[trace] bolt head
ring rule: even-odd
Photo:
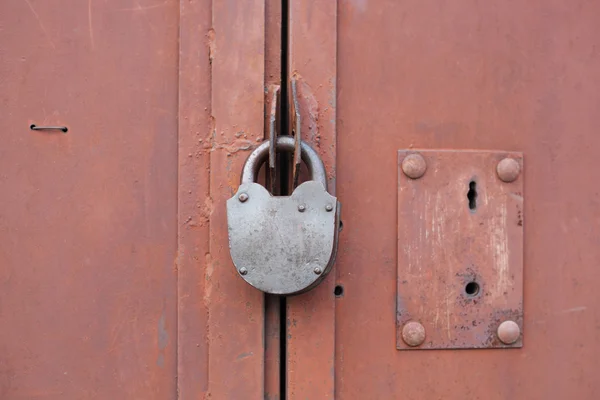
[[[329,212],[333,210],[333,205],[329,203],[328,203],[325,208],[327,212],[328,211]]]
[[[248,194],[244,192],[245,193],[241,193],[238,197],[239,201],[243,203],[244,202],[246,202],[249,198]]]
[[[298,204],[298,211],[300,212],[304,212],[306,210],[306,206],[304,204],[300,204],[299,206]]]
[[[521,171],[519,163],[515,159],[509,158],[505,158],[498,163],[497,168],[497,173],[499,178],[503,181],[508,183],[515,181],[518,177]]]
[[[248,272],[247,268],[243,267],[242,266],[239,270],[239,273],[242,275],[246,275]]]
[[[420,345],[424,342],[425,338],[425,330],[422,324],[418,322],[414,321],[410,321],[403,326],[402,333],[402,337],[404,341],[408,346],[415,347]]]
[[[501,323],[498,328],[497,335],[501,342],[508,345],[514,344],[518,340],[520,336],[520,328],[518,324],[513,321],[509,320]]]
[[[314,273],[318,275],[319,275],[323,272],[322,271],[319,267],[317,267],[314,269]]]
[[[406,156],[402,162],[401,166],[403,171],[405,175],[412,179],[417,179],[421,177],[425,174],[427,167],[425,159],[420,154],[414,153]]]

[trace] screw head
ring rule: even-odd
[[[425,159],[419,154],[415,153],[406,156],[402,162],[401,166],[403,171],[405,175],[412,179],[417,179],[421,177],[425,174],[427,167]]]
[[[511,320],[508,320],[503,322],[498,326],[497,335],[501,342],[508,345],[514,344],[518,340],[520,336],[520,329],[519,325],[515,322]]]
[[[239,273],[242,275],[246,275],[248,272],[248,271],[246,267],[242,267],[239,269]]]
[[[306,210],[306,206],[304,204],[300,204],[299,206],[298,204],[298,211],[300,212],[304,212]]]
[[[333,205],[329,203],[328,203],[325,208],[327,212],[331,212],[333,209]]]
[[[515,159],[509,158],[505,158],[499,162],[497,166],[497,174],[500,179],[505,182],[509,183],[515,181],[518,177],[520,173],[520,167],[519,163]]]
[[[323,272],[322,271],[319,267],[317,267],[314,269],[314,273],[318,275],[319,275]]]
[[[402,333],[402,337],[404,341],[408,346],[415,347],[420,345],[424,342],[425,338],[425,330],[422,324],[418,322],[414,321],[410,321],[403,326]]]
[[[242,193],[238,196],[239,201],[243,203],[244,202],[246,202],[249,198],[248,194],[244,192]]]

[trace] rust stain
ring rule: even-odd
[[[321,141],[319,130],[319,104],[309,84],[296,72],[292,75],[296,78],[298,84],[297,88],[298,92],[298,99],[300,111],[303,117],[302,120],[302,125],[303,140],[310,142],[315,147],[320,147]]]

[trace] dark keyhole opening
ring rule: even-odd
[[[470,211],[471,210],[475,210],[477,206],[476,201],[477,198],[476,183],[475,181],[471,181],[469,184],[469,190],[467,194],[468,202]]]

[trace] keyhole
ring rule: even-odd
[[[467,194],[468,202],[470,211],[471,210],[475,210],[477,206],[476,201],[477,195],[476,186],[476,182],[472,180],[469,184],[469,190]]]

